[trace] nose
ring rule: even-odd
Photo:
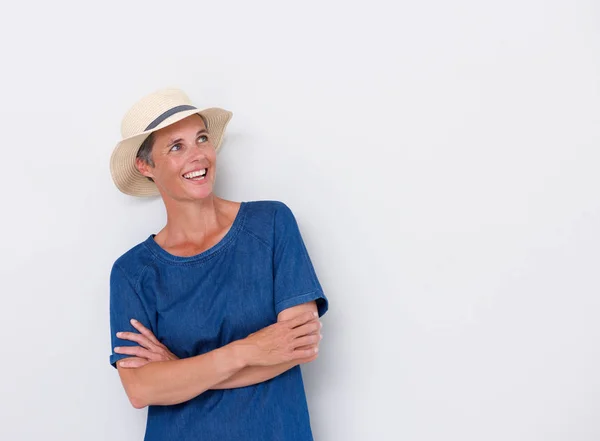
[[[188,156],[185,162],[190,166],[194,168],[207,168],[211,165],[211,161],[210,161],[207,153],[207,149],[201,147],[203,146],[200,146],[188,149]]]
[[[205,158],[207,155],[207,150],[203,144],[196,144],[196,146],[195,147],[188,150],[190,152],[190,156],[193,158]]]

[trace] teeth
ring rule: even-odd
[[[205,176],[207,171],[207,169],[203,169],[203,170],[196,171],[183,175],[185,179],[186,178],[192,178],[200,176]]]

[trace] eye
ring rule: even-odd
[[[170,149],[170,151],[176,151],[180,150],[181,146],[181,144],[177,143],[178,144],[174,144]]]
[[[198,137],[198,141],[202,140],[204,140],[200,142],[207,142],[209,139],[207,135],[200,135],[202,136]]]

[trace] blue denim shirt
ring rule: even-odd
[[[316,299],[320,317],[328,310],[328,303],[316,275],[292,211],[283,202],[271,201],[242,202],[231,229],[216,245],[198,255],[183,257],[170,254],[156,243],[153,234],[118,258],[112,267],[110,279],[110,318],[112,347],[137,344],[116,338],[117,331],[136,331],[128,320],[135,318],[148,328],[179,358],[191,357],[219,348],[276,322],[278,312]],[[184,403],[166,406],[149,405],[145,441],[218,441],[308,441],[313,440],[300,367],[297,366],[272,379],[255,385],[233,389],[209,390]],[[109,359],[113,367],[118,360],[128,356],[113,352]]]

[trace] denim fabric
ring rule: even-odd
[[[221,241],[201,254],[189,257],[171,255],[156,243],[153,234],[118,258],[113,265],[110,280],[110,318],[112,347],[137,344],[116,338],[117,331],[137,332],[128,321],[134,317],[148,328],[179,358],[191,357],[216,349],[276,322],[278,313],[287,308],[316,299],[320,317],[328,310],[328,303],[316,275],[292,212],[284,203],[276,201],[243,202],[230,229]],[[207,391],[184,403],[168,406],[149,406],[145,440],[150,441],[243,441],[308,441],[313,440],[300,367],[297,366],[270,380],[256,385],[233,389]],[[112,353],[109,360],[113,366],[120,359],[128,356]]]

